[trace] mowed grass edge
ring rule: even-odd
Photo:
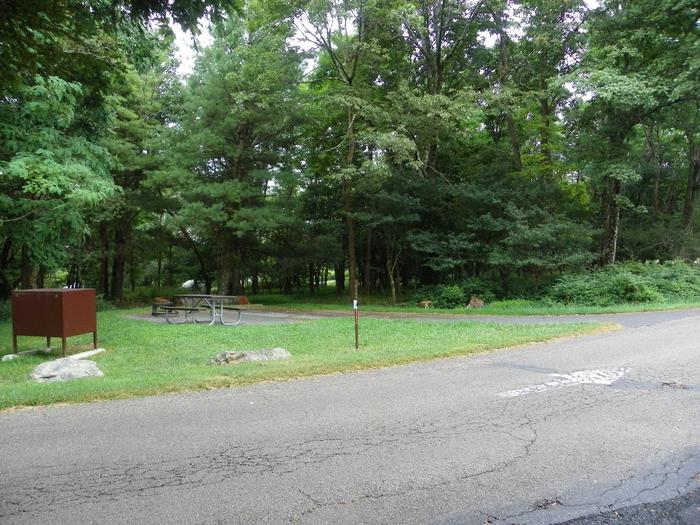
[[[547,316],[613,314],[695,309],[700,308],[700,302],[635,303],[605,306],[563,305],[544,304],[536,301],[520,300],[509,300],[507,301],[496,301],[481,308],[473,308],[461,307],[449,309],[445,308],[423,308],[413,305],[390,305],[378,303],[362,304],[360,309],[365,312],[430,315],[468,315],[476,317],[481,316]],[[266,303],[260,299],[261,304],[273,310],[310,313],[315,311],[324,312],[348,312],[351,307],[346,302],[305,302],[301,301],[275,302]]]
[[[50,355],[33,355],[0,364],[0,410],[16,407],[81,402],[235,386],[399,365],[417,361],[471,354],[496,349],[600,331],[609,325],[598,323],[569,323],[538,325],[501,324],[473,321],[451,323],[402,320],[362,319],[360,333],[360,351],[355,351],[352,317],[298,323],[230,327],[157,324],[129,318],[126,311],[109,311],[98,314],[99,344],[108,351],[93,357],[106,376],[60,383],[38,384],[28,377],[37,364],[60,356],[57,349]],[[293,355],[286,361],[242,363],[224,367],[208,365],[208,360],[220,351],[249,351],[282,346]],[[10,353],[11,327],[8,322],[0,324],[0,354]],[[90,349],[91,335],[70,338],[71,352]],[[43,338],[20,338],[20,351],[43,346]]]

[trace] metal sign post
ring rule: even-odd
[[[356,351],[359,350],[359,317],[358,300],[354,298],[353,303],[354,318],[355,338],[355,347]]]

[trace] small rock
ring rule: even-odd
[[[235,352],[225,351],[218,354],[208,362],[212,365],[225,365],[233,363],[249,361],[266,361],[286,359],[291,357],[291,355],[286,349],[280,348],[273,348],[250,352]]]
[[[32,378],[41,383],[64,381],[88,377],[100,377],[104,375],[98,368],[94,361],[77,359],[69,357],[55,360],[40,364],[34,370],[31,375]]]
[[[484,307],[485,303],[486,302],[482,299],[476,296],[471,296],[468,306],[470,308],[480,308]]]
[[[17,354],[7,354],[2,357],[2,362],[8,362],[18,358],[20,356]]]

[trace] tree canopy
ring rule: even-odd
[[[14,288],[39,286],[56,279],[95,285],[106,298],[118,301],[128,286],[169,286],[194,277],[204,288],[233,293],[304,289],[312,293],[333,278],[337,292],[353,296],[381,292],[393,297],[420,286],[479,278],[497,282],[503,295],[536,293],[540,284],[561,275],[622,260],[697,259],[700,255],[697,202],[700,194],[700,6],[692,0],[602,0],[594,8],[582,0],[303,0],[292,2],[174,0],[35,0],[5,2],[0,34],[0,297]],[[178,73],[171,23],[198,33],[205,17],[213,42],[199,48],[194,69],[187,77]]]

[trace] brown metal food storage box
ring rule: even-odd
[[[96,310],[96,298],[94,289],[84,288],[82,289],[37,289],[17,291],[12,293],[13,350],[17,354],[17,336],[45,336],[49,348],[51,337],[61,337],[63,355],[66,356],[66,338],[86,333],[93,333],[93,344],[97,349]]]

